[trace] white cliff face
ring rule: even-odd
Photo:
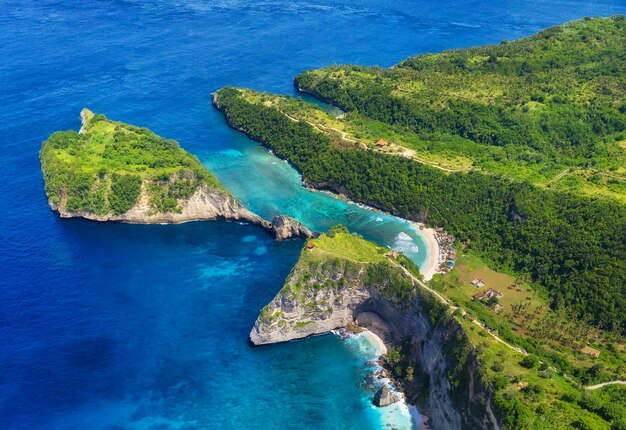
[[[365,275],[363,268],[358,268],[354,273],[343,276],[343,269],[335,273],[331,270],[318,270],[310,274],[306,268],[296,266],[288,278],[284,286],[276,297],[263,309],[250,334],[250,341],[256,345],[276,343],[303,338],[313,335],[327,333],[332,330],[343,327],[354,320],[354,313],[358,306],[376,293],[365,287],[363,281]],[[339,286],[339,278],[343,278],[343,286]]]
[[[332,330],[344,327],[354,320],[354,312],[360,304],[371,297],[371,293],[365,289],[353,288],[338,292],[330,291],[319,291],[308,298],[313,305],[301,304],[298,299],[286,296],[278,296],[264,309],[263,313],[257,320],[250,334],[250,339],[253,344],[258,345],[284,342],[303,338],[313,335],[328,333]],[[326,303],[332,303],[332,306],[327,306]]]
[[[148,192],[144,182],[137,204],[125,213],[117,215],[112,214],[98,215],[87,212],[70,212],[63,209],[63,201],[60,206],[51,204],[52,209],[58,211],[63,218],[79,217],[99,221],[113,221],[142,224],[163,223],[180,223],[194,221],[222,219],[247,221],[269,229],[270,223],[245,208],[240,202],[227,192],[215,187],[209,187],[203,184],[198,187],[191,197],[179,202],[181,212],[155,212],[150,205]]]
[[[276,296],[262,311],[250,333],[250,341],[256,345],[268,344],[300,339],[313,335],[326,333],[355,321],[378,335],[388,345],[395,345],[410,336],[415,347],[411,358],[419,363],[421,371],[429,376],[429,391],[425,407],[421,410],[429,419],[429,427],[435,430],[458,430],[462,428],[471,428],[485,430],[499,430],[498,421],[494,414],[490,390],[478,384],[479,364],[475,362],[467,368],[468,392],[455,396],[465,399],[462,405],[457,405],[453,402],[447,377],[445,348],[462,336],[462,327],[452,318],[432,326],[429,315],[421,304],[424,299],[418,294],[416,302],[410,307],[402,306],[382,296],[380,286],[368,285],[364,265],[358,270],[347,270],[341,265],[334,267],[302,267],[297,265],[290,274],[284,286]]]

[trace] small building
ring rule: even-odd
[[[395,250],[391,250],[387,255],[392,258],[395,259],[397,259],[399,256],[399,252]]]
[[[383,147],[389,144],[388,143],[388,142],[382,139],[379,139],[379,140],[375,142],[375,145],[379,147]]]
[[[314,244],[313,242],[309,241],[308,243],[307,241],[306,248],[310,250],[311,249],[313,249],[315,245]]]
[[[490,288],[486,290],[485,291],[479,292],[473,295],[473,298],[480,301],[487,299],[487,300],[495,297],[496,298],[498,299],[504,296],[503,295],[502,293],[492,288]]]
[[[581,353],[592,356],[597,358],[598,357],[600,356],[600,351],[597,350],[588,346],[586,346],[581,349]]]
[[[485,286],[485,282],[480,279],[477,278],[473,280],[470,283],[477,288],[481,288],[481,287]]]

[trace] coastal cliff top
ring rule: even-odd
[[[329,230],[326,234],[322,234],[319,238],[309,240],[301,256],[301,260],[306,262],[311,261],[319,261],[336,258],[348,260],[361,263],[374,263],[386,261],[385,254],[388,250],[349,232],[344,226],[336,226]]]
[[[345,227],[338,225],[315,239],[309,239],[304,246],[298,260],[281,289],[272,301],[262,309],[250,337],[254,344],[276,343],[326,332],[344,326],[353,320],[349,309],[358,302],[371,297],[396,305],[398,309],[410,309],[416,301],[417,287],[405,273],[402,266],[419,276],[419,269],[401,254],[388,250],[349,232]]]
[[[154,213],[177,212],[181,210],[179,202],[190,197],[199,186],[224,191],[215,177],[202,165],[198,159],[181,148],[175,140],[164,138],[147,129],[110,120],[101,114],[95,114],[87,109],[81,111],[82,127],[79,132],[71,131],[54,132],[43,144],[40,153],[46,193],[51,205],[67,212],[82,212],[100,215],[112,214],[117,215],[126,212],[136,204],[143,189],[147,190],[150,206]]]
[[[415,287],[408,276],[404,274],[399,266],[402,266],[419,278],[419,268],[401,253],[389,250],[348,231],[346,227],[338,225],[315,239],[309,239],[303,248],[299,259],[280,293],[286,296],[300,295],[304,291],[318,291],[326,289],[337,289],[357,285],[376,289],[381,296],[392,302],[408,306],[412,305],[415,295]]]

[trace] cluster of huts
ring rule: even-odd
[[[439,245],[440,252],[439,259],[439,266],[438,271],[442,273],[446,273],[454,267],[456,257],[456,251],[453,246],[455,239],[452,235],[440,228],[436,228],[434,235]]]
[[[483,301],[487,301],[491,299],[499,299],[503,297],[503,293],[495,289],[490,287],[490,288],[480,291],[476,293],[472,296],[474,300]],[[479,289],[485,287],[486,283],[481,279],[477,278],[470,281],[471,285]],[[500,308],[498,304],[496,304],[496,308]]]

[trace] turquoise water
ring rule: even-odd
[[[292,78],[302,70],[340,62],[389,66],[409,55],[521,37],[545,27],[582,16],[625,13],[624,0],[490,1],[475,0],[382,2],[371,0],[336,1],[234,0],[99,0],[87,2],[64,0],[7,0],[0,2],[0,246],[0,429],[380,429],[400,417],[390,409],[379,411],[371,406],[371,393],[361,387],[369,352],[329,335],[266,348],[251,348],[246,339],[260,309],[275,295],[298,256],[302,241],[277,242],[255,227],[223,222],[196,223],[174,226],[133,226],[58,219],[46,205],[37,153],[41,143],[53,130],[79,128],[79,110],[84,107],[178,140],[184,148],[199,156],[240,199],[265,217],[287,212],[319,231],[340,222],[381,243],[411,249],[418,263],[424,255],[423,245],[405,223],[302,188],[296,171],[226,125],[223,116],[211,106],[210,92],[228,84],[293,95]]]
[[[312,191],[302,186],[300,175],[286,162],[275,157],[272,153],[241,135],[233,137],[233,147],[204,156],[202,160],[218,177],[223,184],[248,205],[251,210],[269,219],[278,214],[287,214],[299,220],[316,231],[325,231],[339,223],[371,240],[403,251],[419,265],[423,264],[428,251],[421,235],[407,222],[399,218],[346,201],[325,192]]]

